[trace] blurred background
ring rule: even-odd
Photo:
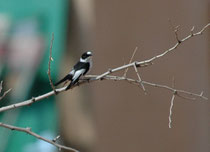
[[[89,50],[93,50],[93,68],[90,74],[100,74],[109,69],[128,63],[135,47],[138,47],[134,60],[141,61],[159,54],[171,47],[176,43],[172,26],[180,25],[179,37],[182,38],[189,34],[193,25],[197,32],[210,21],[210,0],[196,0],[192,1],[184,0],[169,1],[165,0],[150,1],[146,0],[117,0],[113,1],[99,0],[47,0],[43,1],[21,0],[17,1],[7,0],[0,0],[0,79],[4,81],[4,90],[12,88],[11,92],[0,103],[1,107],[28,99],[45,93],[51,90],[47,74],[50,42],[52,33],[54,32],[53,56],[54,60],[51,65],[51,73],[54,82],[63,77],[75,63],[83,52]],[[163,152],[167,151],[174,152],[180,151],[191,152],[209,152],[210,148],[209,140],[210,118],[209,103],[200,99],[193,101],[184,100],[180,98],[175,98],[172,119],[172,128],[168,129],[168,117],[171,98],[172,94],[168,91],[150,87],[146,87],[148,94],[144,95],[143,89],[124,82],[102,81],[83,85],[60,95],[52,97],[25,107],[0,113],[0,121],[9,124],[21,127],[31,127],[33,131],[51,140],[60,134],[59,143],[76,148],[82,152],[137,152],[141,151],[148,152]],[[210,30],[208,29],[204,34],[183,43],[178,49],[157,61],[153,66],[138,69],[143,80],[155,83],[171,86],[173,77],[175,78],[175,88],[197,93],[204,91],[204,95],[209,97],[210,87],[209,53],[210,47]],[[24,133],[12,131],[0,127],[0,152],[54,152],[59,151],[55,147]],[[134,70],[130,68],[127,77],[136,78]],[[118,72],[120,76],[124,73]]]

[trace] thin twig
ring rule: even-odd
[[[11,88],[9,89],[8,90],[4,92],[2,96],[0,96],[0,102],[12,89]],[[3,81],[1,81],[0,84],[0,94],[2,92],[3,86]]]
[[[177,93],[177,97],[178,95],[179,97],[184,99],[187,100],[196,100],[196,98],[194,97],[190,97],[184,96],[180,94]]]
[[[51,76],[51,61],[53,61],[52,54],[52,50],[54,38],[54,33],[52,33],[52,35],[50,47],[50,52],[48,66],[48,73],[47,71],[49,80],[52,90],[56,93],[54,94],[57,94],[55,87],[53,84]]]
[[[136,66],[139,67],[144,67],[148,66],[153,65],[153,62],[158,59],[164,56],[173,51],[178,47],[179,47],[181,43],[177,42],[174,46],[164,51],[160,54],[149,59],[142,61],[136,62]],[[130,67],[132,67],[135,62],[132,63],[118,67],[111,70],[111,72],[108,70],[109,71],[102,73],[104,74],[97,75],[99,76],[95,79],[99,80],[106,76],[106,75],[110,75],[108,74],[120,71]],[[208,24],[204,26],[201,30],[201,31],[198,32],[193,34],[193,36],[191,33],[187,36],[179,41],[182,42],[183,42],[188,40],[192,38],[193,37],[203,34],[203,33],[210,25],[210,23],[208,23]]]
[[[176,26],[175,27],[170,19],[169,18],[169,22],[172,29],[174,31],[175,37],[178,43],[181,43],[180,39],[179,41],[178,33],[180,25]]]
[[[32,132],[31,128],[27,127],[28,128],[23,128],[10,125],[6,124],[0,122],[0,126],[4,127],[5,128],[18,131],[23,132],[24,132],[33,136],[37,138],[38,139],[42,140],[50,144],[55,146],[60,149],[63,149],[75,152],[79,152],[79,151],[73,148],[58,144],[59,143],[54,142],[51,140],[49,140],[39,135],[34,132]]]
[[[13,89],[10,88],[9,90],[5,91],[1,97],[0,96],[0,101]]]
[[[142,82],[142,80],[138,72],[138,70],[136,66],[136,64],[133,65],[138,78],[140,84],[144,92],[146,93],[145,87],[144,86]]]
[[[187,94],[185,95],[195,96],[199,97],[205,100],[208,100],[208,98],[204,96],[202,95],[204,94],[197,94],[183,90],[177,90],[177,92]]]
[[[138,47],[136,47],[133,53],[129,62],[129,64],[132,62],[137,50],[138,50]],[[128,76],[127,75],[128,69],[130,68],[126,68],[123,76],[124,77]]]
[[[192,37],[194,35],[194,31],[195,27],[194,25],[191,30],[191,32],[190,30]]]
[[[179,43],[183,42],[179,40],[178,33],[180,25],[179,25],[177,26],[176,26],[174,30],[175,36],[176,39],[178,43]]]
[[[168,125],[170,129],[171,127],[172,119],[172,115],[173,111],[172,110],[174,103],[175,95],[178,95],[179,97],[183,97],[181,96],[179,96],[177,90],[176,92],[175,85],[175,78],[173,75],[172,82],[172,88],[174,89],[172,98],[170,103],[171,103],[169,111],[169,115],[168,118],[169,120]]]
[[[174,104],[175,94],[173,94],[171,101],[170,110],[169,111],[169,115],[168,120],[169,118],[169,124],[168,125],[170,129],[171,127],[172,117],[171,119],[172,115],[172,109]]]

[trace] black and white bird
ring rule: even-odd
[[[74,66],[70,72],[62,79],[55,84],[55,86],[59,85],[59,84],[64,82],[68,80],[71,81],[69,85],[66,88],[66,90],[70,89],[72,86],[78,82],[80,77],[85,75],[89,70],[90,72],[90,70],[92,66],[92,52],[90,51],[86,51],[88,52],[83,53],[81,57],[80,58],[80,59]]]

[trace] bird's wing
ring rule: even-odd
[[[85,69],[81,69],[77,71],[76,71],[72,79],[72,82],[75,83],[77,82],[81,75],[83,75],[86,70]]]
[[[90,67],[90,63],[89,62],[85,63],[81,62],[79,62],[74,66],[74,70],[77,71],[80,69],[84,69],[85,70],[82,75],[84,75],[89,71]]]
[[[67,80],[71,80],[72,79],[72,75],[71,74],[67,74],[64,78],[57,82],[55,85],[56,86],[63,82]]]
[[[85,69],[81,69],[81,70],[76,71],[73,77],[72,76],[72,80],[71,83],[67,86],[66,90],[70,89],[73,85],[79,81],[79,79],[83,74],[86,70]]]
[[[86,63],[84,66],[86,70],[85,71],[83,74],[84,75],[88,73],[91,67],[90,63]]]

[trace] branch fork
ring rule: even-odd
[[[162,57],[166,56],[168,53],[173,51],[178,47],[179,47],[181,43],[190,39],[193,37],[203,34],[204,31],[209,27],[210,27],[210,23],[209,23],[203,27],[199,32],[195,33],[194,32],[194,27],[192,27],[192,28],[189,35],[182,39],[178,39],[178,27],[176,27],[174,31],[177,42],[174,46],[166,50],[162,53],[151,58],[143,61],[136,61],[134,62],[132,61],[134,57],[137,50],[137,46],[135,49],[128,64],[115,68],[109,70],[100,75],[87,75],[82,79],[80,80],[79,85],[81,85],[101,80],[125,81],[131,84],[141,86],[145,93],[146,91],[144,85],[145,87],[145,85],[163,89],[170,91],[173,93],[169,110],[169,118],[168,116],[169,122],[169,128],[171,128],[172,116],[172,110],[174,103],[175,97],[180,97],[185,99],[194,100],[197,98],[202,98],[200,99],[208,100],[208,98],[203,95],[203,91],[199,94],[194,93],[183,90],[181,90],[175,89],[174,85],[170,87],[166,85],[157,84],[145,81],[142,80],[138,71],[138,67],[145,67],[153,65],[153,62],[157,60]],[[55,88],[52,81],[50,71],[51,61],[53,61],[52,54],[52,47],[54,38],[54,34],[53,32],[52,36],[50,48],[50,53],[48,65],[48,75],[52,91],[36,97],[32,97],[31,99],[14,104],[6,106],[0,108],[0,112],[6,111],[17,108],[29,105],[35,102],[42,100],[51,96],[56,95],[65,91],[66,87],[58,88],[60,89],[55,89]],[[27,127],[28,128],[22,128],[6,124],[0,122],[0,126],[9,129],[27,133],[39,139],[49,143],[55,146],[60,150],[60,149],[64,149],[69,150],[75,152],[79,152],[78,150],[58,144],[58,143],[55,142],[61,137],[59,136],[58,136],[52,140],[49,140],[33,132],[32,132],[31,128]],[[133,67],[136,73],[138,79],[132,79],[127,77],[127,72],[130,67]],[[119,76],[109,75],[122,70],[125,70],[124,75],[121,77]],[[5,97],[7,93],[8,93],[12,90],[10,88],[8,91],[4,92],[3,96],[0,97],[0,100]],[[3,81],[0,84],[0,94],[2,90],[2,85]],[[78,86],[78,84],[73,86],[70,90]]]

